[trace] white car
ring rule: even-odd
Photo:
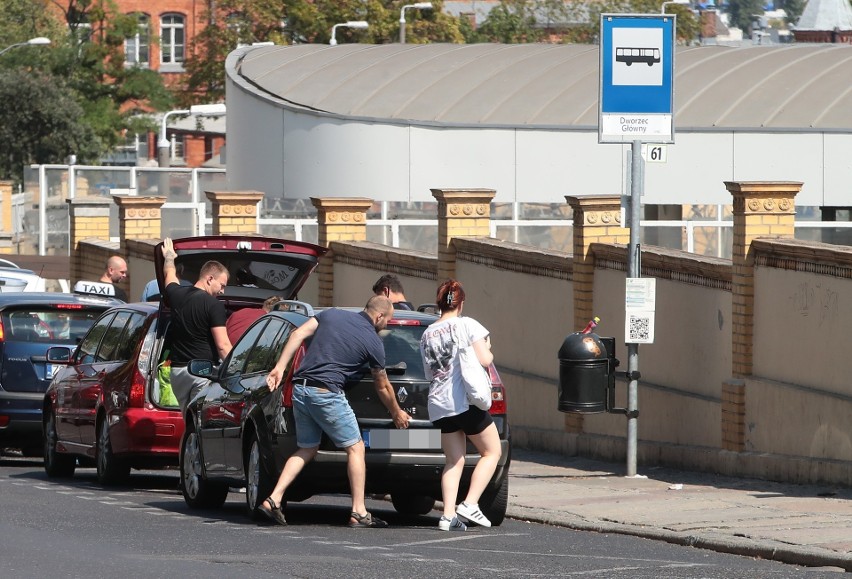
[[[31,270],[14,267],[0,267],[0,292],[4,293],[13,292],[46,292],[46,280]]]

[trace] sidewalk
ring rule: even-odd
[[[852,571],[852,489],[786,484],[750,479],[743,479],[657,467],[638,467],[638,477],[625,477],[626,465],[514,449],[510,472],[508,517],[556,525],[579,530],[627,534],[684,545],[810,567],[837,567]]]

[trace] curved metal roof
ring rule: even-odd
[[[258,93],[293,106],[339,117],[445,126],[508,126],[528,128],[596,129],[598,112],[599,54],[597,45],[504,44],[470,44],[382,45],[348,44],[335,46],[311,45],[253,47],[245,51],[229,74],[238,75]],[[675,105],[677,130],[812,131],[849,132],[852,128],[852,46],[843,44],[800,44],[788,46],[753,46],[737,48],[719,46],[679,47],[676,56]]]

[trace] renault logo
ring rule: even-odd
[[[399,388],[397,392],[397,397],[400,404],[404,403],[407,398],[408,394],[404,386]]]

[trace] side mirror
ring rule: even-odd
[[[202,378],[212,378],[214,374],[214,365],[212,361],[200,359],[191,359],[187,366],[187,370],[191,375]]]
[[[71,356],[72,352],[70,348],[61,346],[55,346],[48,349],[46,353],[46,359],[48,363],[59,364],[69,364],[71,360]]]

